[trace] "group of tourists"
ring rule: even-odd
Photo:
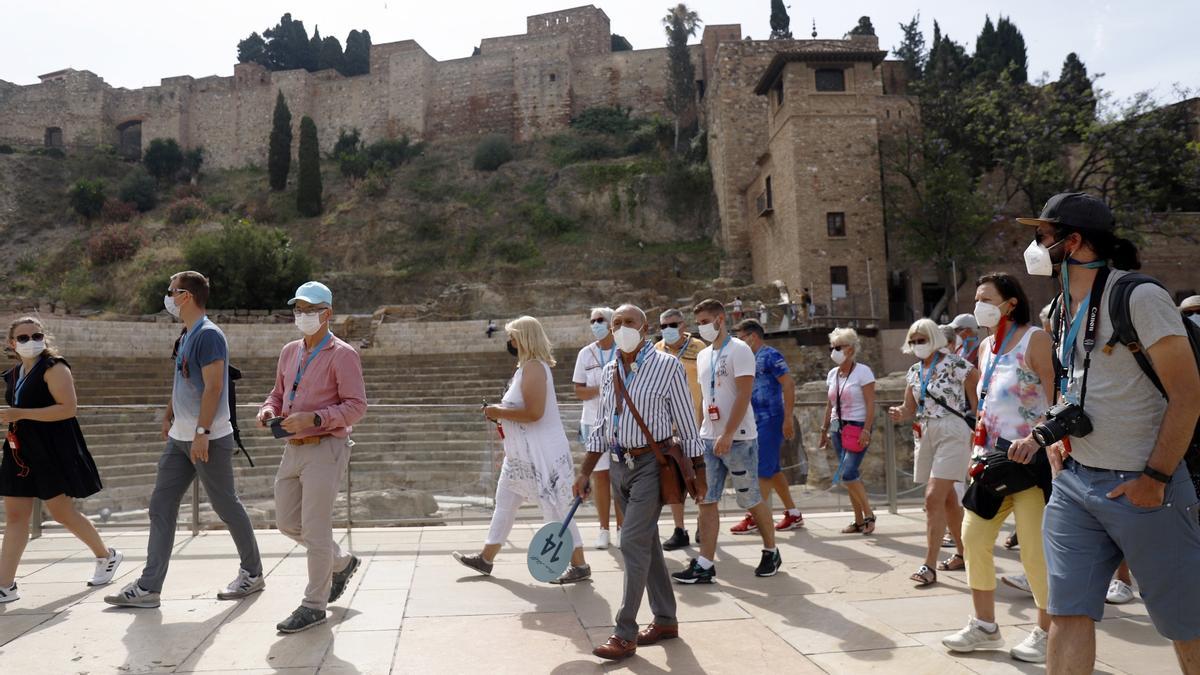
[[[975,311],[943,326],[922,318],[909,327],[901,349],[917,360],[906,373],[903,402],[886,410],[891,422],[911,422],[915,446],[913,481],[925,485],[926,555],[910,579],[920,587],[937,584],[939,572],[965,570],[973,610],[967,625],[941,641],[955,653],[1005,645],[996,616],[994,549],[1005,518],[1013,514],[1017,529],[1004,546],[1019,549],[1024,574],[1005,581],[1030,592],[1039,611],[1037,626],[1010,653],[1019,661],[1046,662],[1049,673],[1090,673],[1095,660],[1094,628],[1116,583],[1137,585],[1156,630],[1173,642],[1183,672],[1200,674],[1200,534],[1198,418],[1200,414],[1200,297],[1187,298],[1177,309],[1165,288],[1138,273],[1137,248],[1115,234],[1114,216],[1101,201],[1078,192],[1053,196],[1038,218],[1018,219],[1037,229],[1024,257],[1029,275],[1061,277],[1061,293],[1038,315],[1016,277],[998,272],[978,279]],[[673,585],[715,584],[720,505],[728,487],[741,518],[730,533],[759,536],[763,546],[755,577],[772,578],[784,566],[775,535],[804,526],[781,465],[781,446],[798,433],[793,418],[795,384],[784,356],[767,344],[763,323],[710,298],[685,311],[668,308],[653,325],[642,308],[629,304],[589,312],[593,341],[580,350],[573,369],[574,395],[583,402],[579,439],[587,452],[577,469],[555,395],[553,346],[539,320],[523,315],[502,328],[517,369],[502,399],[481,410],[501,431],[505,453],[490,526],[480,552],[453,556],[476,573],[490,574],[524,500],[537,502],[546,521],[564,521],[575,498],[594,498],[601,529],[594,548],[620,547],[625,585],[612,636],[593,653],[614,660],[681,634]],[[332,537],[332,507],[351,454],[351,430],[367,408],[358,352],[328,331],[334,302],[327,286],[309,281],[291,299],[301,338],[282,347],[273,389],[255,417],[285,444],[275,483],[276,527],[307,549],[308,580],[300,606],[276,627],[286,634],[319,625],[361,563]],[[151,502],[147,562],[141,575],[104,601],[120,607],[158,608],[169,565],[180,501],[195,476],[203,483],[214,510],[229,529],[241,560],[236,577],[216,597],[235,600],[264,590],[264,571],[252,526],[233,485],[234,419],[227,397],[231,368],[225,334],[205,315],[209,281],[196,271],[173,275],[163,304],[185,327],[173,353],[174,385],[162,424],[164,445]],[[37,318],[22,318],[10,325],[6,346],[18,363],[5,373],[7,434],[0,474],[7,524],[0,560],[0,604],[20,599],[15,579],[35,497],[93,552],[96,567],[88,585],[111,583],[123,559],[71,503],[102,488],[79,427],[71,371]],[[876,432],[876,382],[855,330],[841,327],[828,334],[831,360],[819,442],[838,456],[833,480],[848,491],[854,517],[842,534],[876,535],[877,519],[862,479],[861,465]],[[591,577],[579,528],[572,519],[570,564],[553,583],[575,584]],[[697,547],[683,569],[669,571],[664,551]],[[688,495],[699,505],[693,545],[682,506]],[[663,506],[670,506],[674,528],[664,542],[658,532]],[[653,617],[643,628],[636,618],[646,595]],[[782,504],[777,523],[770,504],[773,494]],[[947,543],[956,552],[937,560]]]

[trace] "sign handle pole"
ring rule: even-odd
[[[560,530],[558,536],[562,537],[582,501],[582,497],[577,497],[575,500],[573,505],[566,517]]]

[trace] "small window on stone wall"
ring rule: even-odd
[[[816,92],[841,92],[845,91],[845,71],[840,68],[822,68],[815,71]]]
[[[45,129],[44,138],[44,146],[48,148],[63,148],[63,133],[61,128],[57,127],[49,127]]]
[[[556,80],[556,74],[554,73],[550,73],[549,76],[549,81],[551,82],[555,82]]]
[[[848,293],[848,267],[844,266],[831,266],[830,271],[831,295],[833,300],[843,299],[847,297]]]
[[[841,212],[829,212],[827,215],[827,232],[829,237],[846,237],[845,213]]]

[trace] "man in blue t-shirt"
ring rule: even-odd
[[[756,370],[751,400],[758,434],[758,476],[761,494],[768,499],[772,489],[778,494],[785,507],[783,519],[774,526],[777,531],[784,531],[803,527],[803,517],[792,498],[788,482],[781,469],[781,449],[783,441],[794,438],[793,416],[795,384],[785,359],[779,351],[765,344],[765,332],[762,325],[754,319],[747,319],[737,324],[738,337],[755,352]],[[749,534],[757,531],[758,525],[751,513],[747,513],[743,521],[732,527],[731,532],[735,534]]]
[[[157,608],[172,552],[180,502],[197,475],[214,510],[228,528],[242,562],[237,578],[216,595],[221,600],[239,599],[260,591],[265,587],[261,559],[250,519],[236,492],[232,466],[234,439],[228,399],[228,349],[224,333],[205,316],[210,283],[199,272],[187,271],[172,276],[164,303],[166,310],[188,327],[175,347],[173,392],[163,420],[162,435],[167,444],[158,464],[155,486],[149,505],[150,529],[146,565],[141,577],[129,583],[119,593],[104,597],[106,603],[122,607]]]

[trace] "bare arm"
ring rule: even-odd
[[[739,427],[748,409],[752,394],[754,377],[753,375],[735,377],[735,384],[737,391],[736,397],[725,425],[725,435],[733,435]]]
[[[77,405],[76,393],[74,388],[73,377],[69,368],[64,364],[56,364],[45,371],[44,378],[56,403],[50,406],[34,409],[10,409],[18,416],[14,419],[20,419],[43,422],[51,422],[69,419],[76,415]]]
[[[1200,377],[1188,339],[1183,336],[1169,336],[1161,339],[1147,350],[1168,398],[1168,403],[1154,448],[1148,462],[1150,467],[1168,475],[1172,474],[1189,447],[1200,411]]]
[[[599,396],[600,392],[600,386],[588,386],[573,382],[575,395],[579,400],[586,401],[591,400]]]
[[[894,421],[899,422],[906,421],[914,416],[916,409],[916,403],[912,385],[908,384],[905,389],[904,398],[904,402],[899,406],[895,406],[889,409],[889,417]]]
[[[785,415],[790,419],[795,407],[795,381],[789,372],[776,378],[782,387],[783,394]]]
[[[862,390],[866,409],[865,432],[869,435],[873,427],[875,412],[875,403],[876,395],[874,382],[862,386]]]
[[[524,402],[524,407],[518,408],[513,407],[489,406],[488,410],[491,417],[495,419],[509,420],[521,423],[531,423],[540,420],[544,414],[547,395],[547,378],[543,377],[543,367],[540,361],[528,361],[521,366],[522,374],[521,391]]]
[[[204,385],[197,425],[207,428],[210,428],[215,417],[218,406],[224,393],[223,389],[225,376],[224,360],[218,359],[204,366],[201,372]]]
[[[971,367],[964,382],[965,393],[969,405],[968,414],[974,414],[978,409],[978,395],[977,390],[981,374],[977,368]]]

